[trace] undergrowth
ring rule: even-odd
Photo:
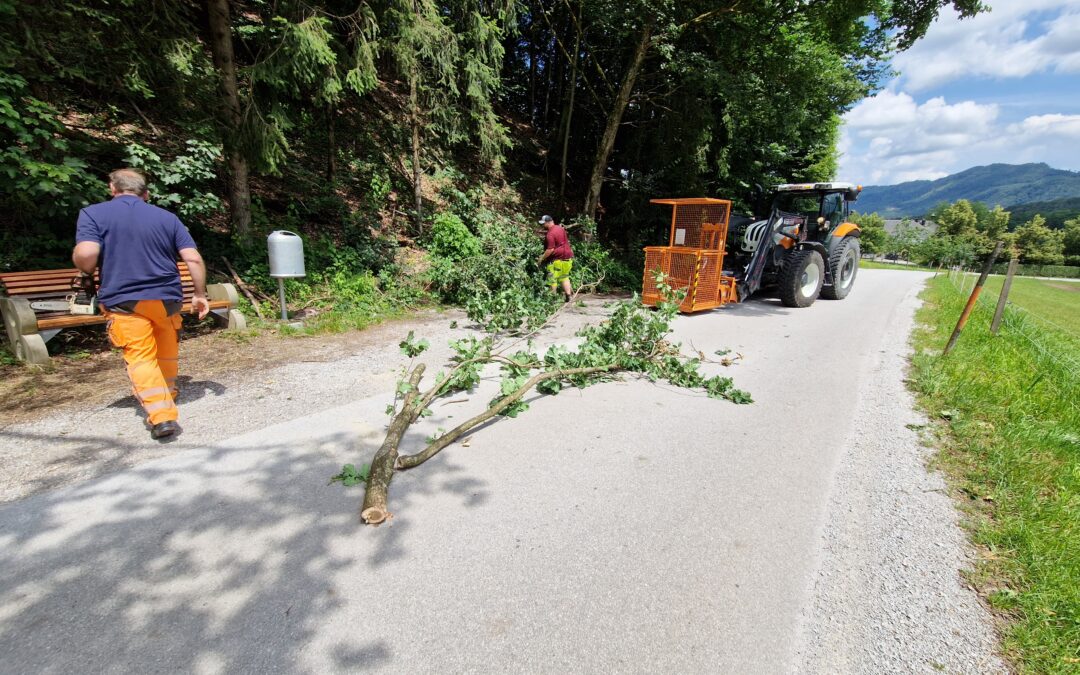
[[[979,304],[953,352],[947,358],[940,355],[965,301],[944,275],[931,281],[918,317],[921,325],[916,334],[912,384],[931,417],[940,420],[940,463],[964,499],[973,539],[984,554],[969,578],[989,604],[1006,619],[1003,649],[1023,673],[1080,673],[1080,375],[1057,357],[1069,352],[1069,342],[1032,324],[1021,312],[1009,310],[999,337],[989,334],[992,306]]]

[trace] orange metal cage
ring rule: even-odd
[[[667,277],[667,283],[675,290],[685,289],[687,294],[680,306],[681,312],[695,312],[717,307],[737,299],[734,277],[723,276],[722,267],[731,206],[731,201],[708,198],[680,198],[676,199],[653,199],[652,203],[672,206],[671,227],[668,246],[647,247],[642,296],[644,305],[653,306],[662,300],[654,279],[655,272],[659,270]]]

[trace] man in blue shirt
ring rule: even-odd
[[[176,384],[183,290],[177,264],[177,256],[188,265],[194,288],[192,310],[202,319],[209,311],[205,280],[205,265],[187,229],[175,214],[147,203],[149,195],[144,174],[132,169],[120,169],[109,174],[112,200],[83,208],[79,213],[73,261],[79,270],[90,275],[100,266],[99,303],[108,321],[108,334],[113,344],[122,349],[133,391],[145,410],[152,437],[157,440],[177,433]]]

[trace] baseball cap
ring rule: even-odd
[[[549,222],[553,222],[553,218],[549,215],[545,215],[543,216],[542,216],[538,223],[542,225],[547,223]]]

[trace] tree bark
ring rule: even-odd
[[[534,23],[530,28],[531,39],[529,45],[529,58],[530,62],[529,81],[529,119],[532,126],[536,126],[537,119],[536,110],[536,81],[537,65],[536,32]]]
[[[222,117],[226,128],[225,143],[230,169],[229,181],[231,226],[233,235],[241,239],[249,239],[251,226],[251,199],[249,179],[249,164],[237,141],[242,123],[242,117],[233,47],[229,4],[228,0],[207,0],[209,42],[214,65],[219,74],[219,84],[223,105]]]
[[[559,186],[559,203],[562,204],[565,193],[565,183],[568,170],[567,166],[569,138],[571,131],[571,123],[574,110],[574,103],[577,79],[577,70],[581,39],[581,33],[577,32],[575,39],[575,47],[572,55],[570,81],[570,90],[565,123],[560,164],[561,172]]]
[[[595,217],[607,163],[613,149],[618,129],[649,48],[653,29],[652,24],[646,24],[634,52],[609,115],[593,166],[585,202],[585,215],[591,218]]]
[[[410,79],[410,99],[412,134],[412,161],[414,192],[414,222],[417,234],[422,234],[423,230],[422,197],[422,173],[420,163],[420,121],[417,78],[419,74],[413,73]]]
[[[377,525],[386,520],[390,514],[387,508],[387,491],[395,469],[398,456],[398,446],[404,433],[415,420],[417,416],[414,410],[418,393],[418,386],[425,369],[425,364],[418,364],[409,377],[410,390],[405,397],[401,411],[393,419],[383,443],[373,458],[361,510],[361,518],[365,523]]]
[[[328,102],[326,109],[327,153],[327,182],[332,186],[336,179],[336,167],[337,169],[336,154],[335,117],[335,106]]]

